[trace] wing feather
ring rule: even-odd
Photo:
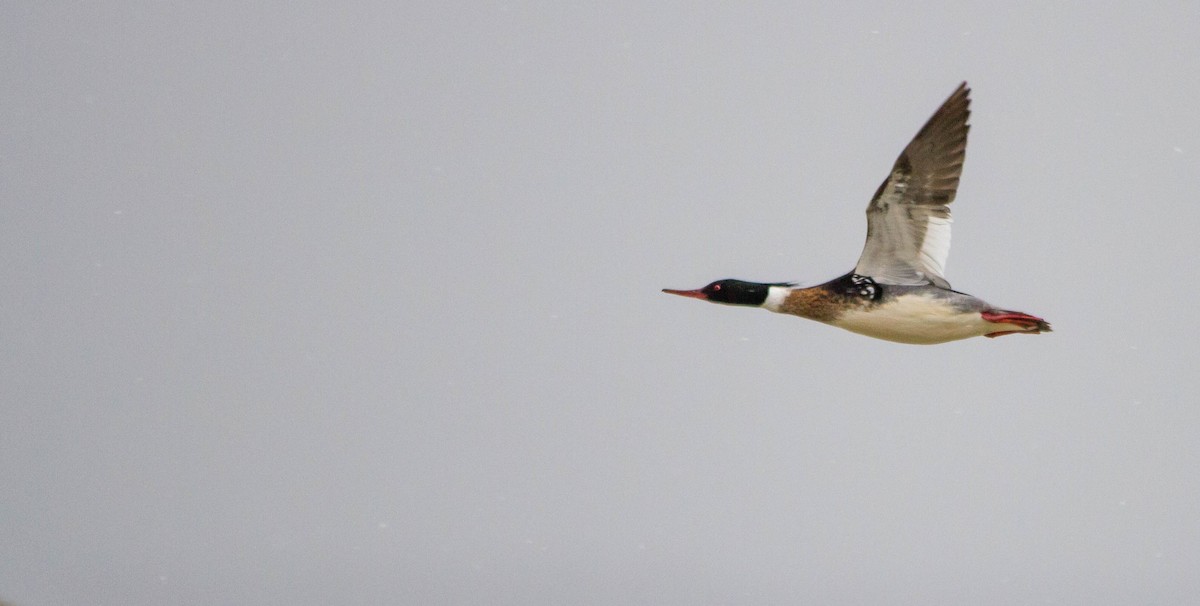
[[[949,251],[952,219],[948,205],[954,201],[965,157],[969,118],[970,90],[964,81],[921,129],[896,160],[891,172],[878,189],[867,208],[868,232],[866,244],[854,272],[885,284],[915,285],[930,284],[950,288],[943,275]]]

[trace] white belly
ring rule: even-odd
[[[902,297],[867,310],[847,312],[829,324],[857,333],[885,340],[911,344],[934,344],[980,336],[993,332],[1023,329],[1009,324],[987,322],[977,311],[966,311],[949,304],[945,299],[917,295]]]

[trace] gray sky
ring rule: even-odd
[[[1196,317],[1200,154],[1200,8],[1194,3],[1034,3],[1003,10],[976,3],[724,6],[412,2],[313,5],[9,2],[0,7],[0,254],[0,597],[19,606],[50,604],[1183,604],[1200,593],[1200,416]],[[863,244],[865,204],[906,142],[962,79],[974,86],[973,125],[947,276],[955,288],[1053,321],[1056,333],[920,347],[881,342],[798,319],[668,297],[660,287],[695,288],[720,277],[818,283],[851,269]]]

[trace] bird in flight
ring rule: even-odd
[[[867,206],[868,231],[865,246],[854,270],[819,286],[800,288],[791,283],[760,283],[731,279],[718,280],[698,290],[662,289],[666,293],[730,305],[761,307],[770,311],[803,317],[875,338],[910,344],[936,344],[978,336],[995,337],[1011,334],[1034,334],[1051,331],[1051,325],[1041,318],[1025,313],[997,308],[976,297],[952,289],[943,275],[950,245],[951,217],[949,206],[954,200],[963,165],[969,127],[969,88],[964,81],[940,107],[905,148]]]

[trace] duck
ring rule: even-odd
[[[944,274],[951,238],[951,204],[955,199],[965,158],[970,114],[970,89],[964,81],[943,103],[900,154],[867,206],[867,239],[854,270],[817,286],[801,287],[791,282],[764,283],[722,278],[696,290],[663,289],[664,293],[727,305],[753,307],[812,320],[874,338],[905,344],[938,344],[981,336],[991,338],[1013,334],[1037,334],[1051,331],[1051,325],[1042,318],[1022,312],[998,308],[977,297],[952,289]]]

